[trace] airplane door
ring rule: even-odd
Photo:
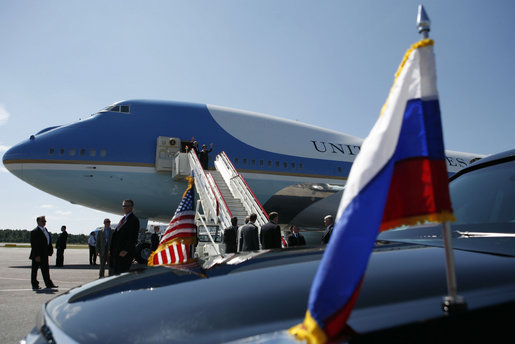
[[[174,159],[177,152],[179,152],[181,145],[181,141],[179,138],[159,136],[157,139],[156,154],[155,166],[157,171],[162,172],[172,172],[174,165]]]

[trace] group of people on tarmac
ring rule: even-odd
[[[225,245],[225,253],[232,253],[250,251],[256,251],[262,249],[283,248],[283,241],[279,224],[279,215],[276,211],[269,214],[269,222],[262,226],[260,231],[255,223],[257,219],[257,215],[253,213],[246,217],[244,226],[238,227],[238,218],[234,216],[231,220],[232,225],[223,231],[223,241]],[[297,226],[292,225],[284,246],[297,246],[306,245],[306,241],[304,237]],[[334,225],[334,220],[332,215],[327,215],[324,219],[325,231],[322,237],[322,244],[328,244]]]
[[[96,232],[92,232],[88,243],[90,247],[90,265],[96,265],[96,255],[100,258],[99,278],[104,277],[106,265],[110,276],[129,271],[136,253],[136,247],[140,225],[139,218],[133,213],[134,203],[130,198],[122,201],[124,215],[114,230],[108,217],[104,221],[104,227]],[[231,220],[232,226],[223,231],[223,241],[226,246],[225,252],[229,253],[278,248],[283,247],[283,241],[279,224],[279,216],[277,212],[270,212],[269,221],[258,230],[256,223],[257,216],[254,212],[246,218],[244,226],[238,227],[238,220],[235,216]],[[40,268],[46,288],[57,288],[50,278],[48,258],[54,253],[50,234],[46,228],[46,216],[39,216],[36,220],[38,226],[31,231],[31,251],[29,257],[32,261],[31,272],[31,283],[34,290],[40,289],[37,277],[37,272]],[[62,267],[64,262],[64,253],[68,235],[66,231],[66,226],[61,226],[61,232],[56,243],[57,254],[56,267]],[[297,246],[307,244],[297,226],[292,225],[284,246]],[[334,218],[329,215],[324,218],[326,228],[322,238],[322,244],[328,244],[334,225]],[[156,249],[159,242],[158,226],[152,236],[152,250]]]
[[[90,264],[95,266],[97,254],[100,260],[99,278],[104,277],[107,264],[109,276],[129,271],[131,265],[136,254],[136,247],[140,225],[138,217],[133,213],[134,203],[131,199],[127,199],[122,202],[122,207],[124,214],[115,229],[111,229],[111,222],[109,218],[104,219],[104,227],[96,232],[92,232],[90,237],[91,242],[87,242],[90,246]],[[92,236],[95,240],[91,240]]]
[[[96,256],[98,255],[100,259],[99,279],[104,277],[106,264],[109,268],[109,276],[129,271],[130,267],[135,256],[136,246],[140,226],[138,217],[133,214],[134,203],[130,198],[122,201],[124,215],[115,229],[111,228],[109,219],[104,219],[104,227],[96,232],[92,232],[88,241],[90,248],[90,265],[96,265]],[[40,268],[46,288],[57,288],[58,286],[53,283],[50,277],[49,266],[49,257],[53,255],[53,248],[51,239],[51,235],[46,228],[46,220],[45,216],[40,216],[36,218],[37,223],[37,227],[32,230],[30,235],[31,249],[29,257],[32,261],[31,272],[31,283],[34,290],[41,289],[37,277],[37,272]],[[66,226],[62,226],[61,231],[56,243],[57,254],[56,261],[56,267],[62,267],[64,262],[64,248],[65,250],[68,235],[66,231]]]

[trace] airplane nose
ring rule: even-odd
[[[6,151],[2,159],[4,165],[6,169],[17,177],[25,181],[31,183],[26,179],[30,173],[29,173],[26,166],[30,166],[30,162],[36,162],[48,153],[48,143],[52,136],[52,130],[59,128],[61,126],[54,126],[52,127],[46,128],[31,136],[27,139],[13,146]]]
[[[6,169],[17,177],[22,178],[23,170],[23,163],[25,148],[26,144],[22,143],[14,146],[8,149],[3,156],[3,163]]]

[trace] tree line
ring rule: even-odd
[[[2,229],[0,232],[0,242],[17,243],[30,243],[30,230],[22,230]],[[87,244],[89,235],[81,234],[72,234],[68,233],[67,244]],[[58,237],[59,233],[51,233],[52,243],[56,244],[55,243]]]

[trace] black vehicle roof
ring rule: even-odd
[[[508,161],[515,160],[515,148],[510,150],[491,155],[484,158],[480,159],[468,166],[459,171],[453,175],[450,179],[451,181],[457,178],[462,175],[474,170],[501,163]]]

